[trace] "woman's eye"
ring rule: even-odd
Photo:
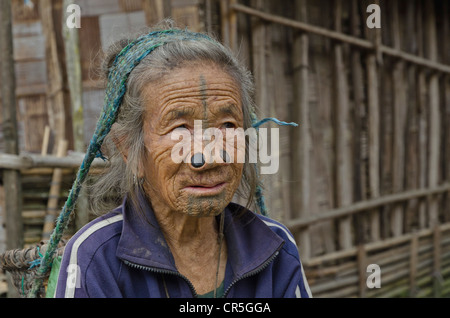
[[[223,124],[224,128],[227,128],[225,129],[230,128],[235,128],[235,125],[234,124],[230,122],[227,122]]]
[[[174,128],[175,129],[187,129],[187,126],[185,124],[181,124],[183,125],[180,125]]]

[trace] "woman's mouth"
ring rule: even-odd
[[[225,188],[226,182],[220,182],[222,183],[212,184],[205,184],[191,185],[184,188],[184,190],[196,195],[216,195],[220,193]]]

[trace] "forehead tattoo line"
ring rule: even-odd
[[[204,77],[202,73],[200,76],[200,90],[202,102],[203,110],[204,120],[207,121],[207,85],[205,77]]]

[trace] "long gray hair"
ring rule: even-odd
[[[136,175],[140,162],[142,162],[146,155],[143,132],[143,121],[145,113],[143,90],[148,84],[159,80],[175,69],[194,61],[205,61],[212,62],[220,67],[232,77],[240,87],[244,120],[244,129],[251,127],[254,108],[252,96],[254,87],[252,77],[249,71],[236,59],[231,51],[217,41],[200,38],[194,41],[186,40],[174,41],[161,46],[156,49],[139,63],[129,75],[126,92],[116,121],[110,133],[105,139],[101,151],[109,158],[108,168],[90,184],[91,208],[95,214],[99,215],[109,211],[120,204],[125,194],[134,205],[138,207],[137,191],[143,191],[141,182],[137,180]],[[245,161],[240,185],[236,194],[246,202],[246,206],[251,207],[258,182],[256,166]],[[143,34],[139,33],[133,36],[116,41],[107,51],[102,65],[102,73],[106,81],[111,64],[118,54],[130,43]],[[146,32],[175,29],[172,21],[166,20]],[[113,139],[120,140],[120,144],[127,150],[127,164],[123,160],[122,156]],[[246,146],[248,155],[248,143],[246,139]]]

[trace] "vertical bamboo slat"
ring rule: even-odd
[[[405,65],[403,61],[398,61],[394,63],[393,74],[393,118],[394,130],[392,154],[393,158],[392,178],[392,189],[393,193],[401,192],[404,188],[405,150],[405,141],[406,109],[407,111],[406,98],[405,77],[404,75]],[[390,2],[392,15],[392,26],[393,44],[394,48],[400,50],[401,46],[400,40],[402,36],[400,29],[400,19],[398,14],[399,8],[399,1]],[[402,205],[396,204],[393,208],[391,218],[391,230],[393,236],[400,236],[403,232],[403,209]]]
[[[291,196],[291,206],[299,211],[292,212],[290,217],[305,217],[309,216],[311,204],[310,200],[311,162],[312,142],[310,122],[308,90],[308,37],[306,33],[296,33],[293,46],[293,73],[294,106],[292,110],[292,120],[300,124],[298,129],[292,129],[290,133],[291,147],[291,164],[292,178],[299,193]],[[309,229],[304,229],[299,236],[299,240],[301,243],[301,255],[307,261],[312,255]],[[306,22],[306,0],[296,0],[295,5],[295,19]]]
[[[439,164],[441,133],[439,95],[439,81],[438,74],[434,73],[430,75],[429,84],[429,123],[430,134],[429,139],[429,155],[428,178],[428,187],[438,186],[439,178],[440,169]],[[430,60],[437,61],[437,40],[434,2],[432,1],[425,1],[425,21],[426,43],[426,51]],[[438,222],[438,199],[435,197],[430,198],[429,215],[429,226],[434,227]]]
[[[366,74],[367,98],[368,154],[368,190],[370,198],[376,198],[380,196],[380,117],[379,90],[378,69],[376,52],[369,52],[366,56],[365,60]],[[370,212],[370,237],[371,241],[377,241],[380,237],[380,215],[379,208]],[[376,28],[372,29],[364,28],[366,38],[375,43],[381,42],[381,34],[380,30]],[[363,17],[365,17],[365,10],[363,10]]]
[[[353,177],[352,130],[350,126],[351,122],[351,111],[350,107],[348,86],[342,44],[334,44],[334,79],[336,102],[336,186],[337,206],[346,206],[353,202]],[[339,242],[340,248],[345,249],[352,247],[352,229],[350,217],[346,217],[339,221]],[[342,0],[335,0],[335,25],[336,31],[341,32],[342,4]]]

